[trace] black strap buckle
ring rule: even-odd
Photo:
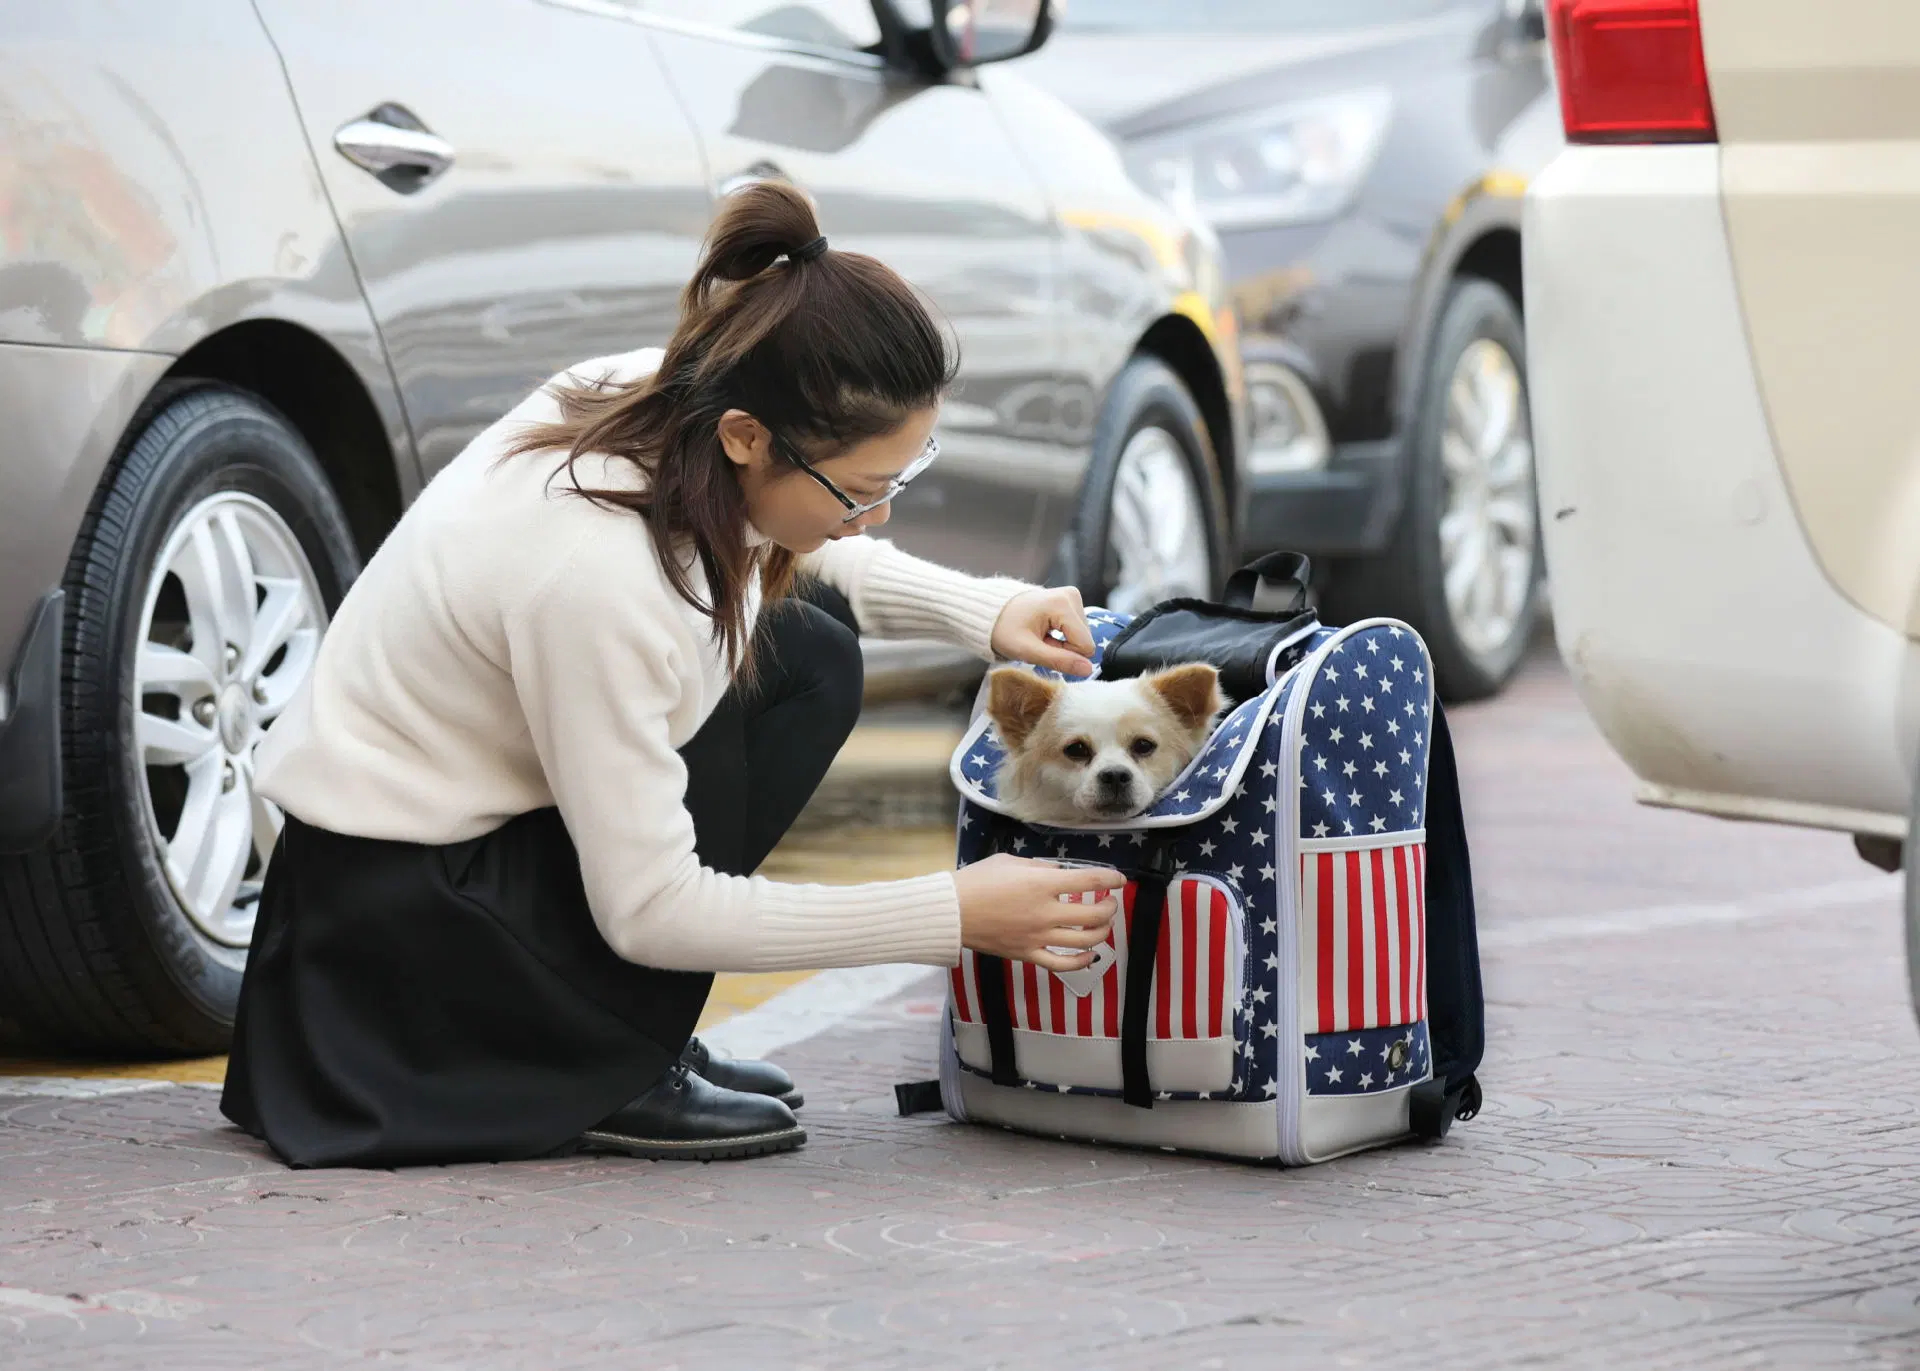
[[[1412,1087],[1409,1103],[1409,1127],[1415,1136],[1434,1141],[1444,1139],[1454,1121],[1466,1121],[1475,1117],[1482,1107],[1483,1095],[1476,1077],[1471,1076],[1449,1091],[1446,1080],[1434,1078]]]

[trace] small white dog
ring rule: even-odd
[[[1011,666],[990,673],[987,711],[1007,752],[997,775],[998,796],[1015,818],[1064,828],[1090,822],[1119,822],[1143,813],[1202,749],[1225,702],[1214,666],[1187,663],[1134,679],[1062,684]]]

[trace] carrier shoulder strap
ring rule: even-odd
[[[1004,959],[990,954],[975,953],[975,963],[981,1013],[987,1029],[991,1079],[996,1085],[1017,1086],[1020,1080],[1016,1067],[1012,1016],[1008,990],[1010,972]],[[1002,816],[995,815],[990,822],[989,851],[995,854],[1008,850],[1012,825]]]
[[[1122,1097],[1125,1104],[1151,1109],[1155,1098],[1147,1063],[1147,1042],[1152,989],[1172,870],[1166,843],[1155,837],[1147,853],[1145,872],[1137,878],[1133,915],[1127,933],[1128,958],[1122,1006],[1121,1035]]]

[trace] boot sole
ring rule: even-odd
[[[804,1094],[796,1089],[780,1096],[776,1097],[790,1108],[796,1110],[804,1105],[805,1099]]]
[[[708,1161],[743,1159],[795,1150],[806,1142],[807,1134],[802,1127],[721,1139],[678,1140],[645,1138],[594,1129],[582,1133],[580,1150],[584,1152],[613,1152],[640,1159],[659,1160],[674,1159]]]

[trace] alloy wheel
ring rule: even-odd
[[[1438,529],[1445,596],[1461,644],[1475,654],[1497,654],[1529,613],[1536,577],[1537,542],[1533,447],[1520,370],[1505,346],[1482,337],[1462,351],[1449,384],[1440,453],[1446,492]]]
[[[1168,598],[1205,596],[1210,586],[1210,560],[1204,500],[1188,461],[1175,436],[1151,424],[1132,434],[1121,454],[1114,482],[1108,527],[1107,608],[1135,615]]]
[[[280,809],[257,792],[254,759],[259,743],[312,667],[326,623],[325,603],[314,572],[294,533],[270,506],[249,495],[225,491],[199,502],[178,522],[154,563],[145,596],[133,675],[135,737],[151,840],[171,890],[196,929],[220,944],[242,948],[250,942],[262,877],[283,823]]]

